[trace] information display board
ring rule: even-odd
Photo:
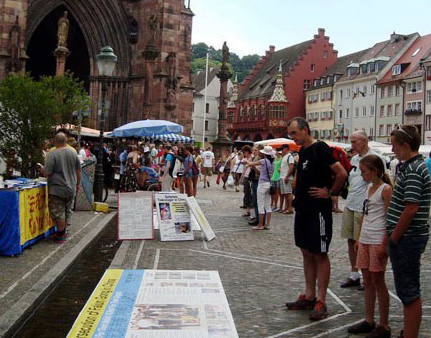
[[[124,270],[108,269],[79,315],[67,337],[71,337],[151,338],[237,338],[238,336],[225,293],[217,271],[171,270]]]
[[[190,210],[197,221],[204,234],[207,241],[210,241],[215,238],[215,235],[209,223],[199,205],[194,197],[187,197],[187,203]]]
[[[146,191],[140,191],[132,193],[122,193],[118,194],[118,239],[121,240],[148,239],[154,239],[153,212],[153,193]]]
[[[194,238],[191,222],[190,212],[187,203],[187,195],[183,194],[174,194],[176,193],[168,194],[164,193],[155,195],[157,215],[158,217],[161,241],[180,241],[193,240]]]

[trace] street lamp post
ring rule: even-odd
[[[106,46],[101,49],[101,53],[96,56],[96,61],[101,79],[102,87],[102,99],[101,103],[100,126],[99,144],[98,149],[97,164],[95,176],[95,183],[94,200],[97,202],[102,202],[103,189],[104,183],[103,160],[103,133],[104,129],[105,109],[106,102],[107,84],[108,77],[111,77],[117,60],[117,56],[113,52],[113,48]]]

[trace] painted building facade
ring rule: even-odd
[[[232,113],[232,121],[228,126],[228,131],[232,139],[251,140],[256,141],[264,139],[287,136],[286,126],[288,121],[295,116],[305,116],[305,91],[310,88],[314,79],[319,77],[337,60],[337,52],[329,41],[329,37],[325,36],[325,29],[319,29],[317,34],[312,39],[278,51],[272,46],[256,65],[251,73],[238,88],[239,92],[234,111]],[[281,74],[282,85],[286,101],[277,102],[272,100],[277,84],[277,79]]]
[[[312,87],[306,94],[306,118],[310,125],[313,135],[316,139],[344,141],[344,135],[343,126],[335,123],[337,111],[336,107],[337,97],[337,92],[333,90],[335,84],[345,73],[347,65],[358,60],[367,50],[340,57],[320,78],[314,79]]]
[[[370,139],[375,139],[376,135],[377,91],[376,84],[392,67],[396,61],[400,58],[419,36],[417,33],[406,35],[401,35],[393,33],[389,40],[377,43],[364,54],[358,62],[353,62],[348,65],[344,76],[334,86],[337,93],[336,109],[342,113],[336,116],[342,116],[336,122],[343,126],[344,136],[350,137],[353,131],[362,130],[366,132]]]
[[[382,142],[390,143],[390,133],[399,124],[404,123],[418,125],[423,138],[424,134],[422,124],[424,117],[425,106],[424,105],[425,83],[422,83],[424,79],[424,73],[421,69],[421,60],[430,54],[431,44],[431,34],[424,36],[418,37],[414,42],[398,60],[394,64],[391,69],[387,72],[377,84],[377,110],[376,119],[377,141]],[[409,103],[407,108],[407,99]]]
[[[424,135],[424,144],[431,144],[431,57],[426,58],[428,59],[423,60],[422,64],[425,70],[424,78],[425,88],[425,112]]]

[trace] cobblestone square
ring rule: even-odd
[[[253,231],[247,223],[248,219],[241,217],[243,210],[239,208],[242,202],[243,193],[230,189],[223,191],[220,186],[213,185],[209,188],[203,189],[200,181],[197,199],[216,234],[216,238],[210,242],[206,242],[196,233],[194,242],[160,242],[159,237],[154,241],[131,241],[121,267],[125,269],[129,268],[150,269],[179,269],[218,270],[227,296],[238,332],[240,337],[354,337],[346,332],[346,327],[362,319],[364,315],[364,307],[363,292],[353,288],[343,289],[338,286],[348,275],[350,269],[347,254],[347,242],[339,237],[342,214],[334,214],[334,233],[330,249],[331,269],[331,278],[328,294],[328,318],[319,322],[313,322],[308,319],[309,311],[287,311],[284,305],[286,301],[295,299],[303,290],[302,256],[294,244],[293,233],[294,216],[275,213],[270,231]],[[431,337],[431,318],[430,253],[428,248],[423,257],[422,267],[423,319],[421,329],[421,337]],[[387,274],[387,282],[390,293],[390,324],[393,336],[397,337],[402,326],[402,305],[395,294],[391,267],[389,263]],[[376,309],[376,321],[378,313]]]

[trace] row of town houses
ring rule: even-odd
[[[388,143],[391,131],[399,124],[411,124],[417,126],[421,134],[423,144],[431,144],[431,34],[422,37],[417,33],[406,35],[393,33],[388,40],[377,43],[370,48],[340,57],[322,28],[312,39],[278,51],[272,46],[255,66],[250,75],[241,83],[234,80],[228,84],[230,95],[227,114],[229,135],[234,140],[246,140],[257,141],[270,138],[287,137],[287,121],[296,116],[306,117],[315,138],[345,142],[355,130],[364,130],[371,140]],[[216,137],[218,114],[219,81],[215,75],[218,70],[212,70],[207,89],[206,126],[206,140],[211,141]],[[198,142],[202,137],[203,119],[203,95],[206,87],[202,84],[205,73],[196,76],[194,101],[193,124],[193,135]],[[210,99],[207,92],[211,92]]]

